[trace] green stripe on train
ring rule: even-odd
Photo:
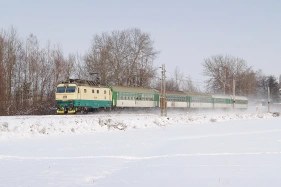
[[[66,106],[70,104],[74,104],[74,107],[88,107],[95,108],[108,107],[112,107],[112,103],[111,101],[103,100],[73,100],[71,101],[56,101],[56,103],[57,105]]]

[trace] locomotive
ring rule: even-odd
[[[69,79],[69,81],[58,84],[56,92],[56,96],[57,114],[73,114],[78,112],[87,113],[91,111],[101,109],[101,108],[110,110],[113,108],[147,108],[162,107],[163,105],[160,101],[163,96],[159,90],[139,87],[115,86],[101,86],[98,81],[93,81],[77,79]],[[199,93],[179,91],[166,91],[165,96],[165,107],[170,108],[203,109],[232,109],[230,108],[244,109],[248,109],[248,100],[245,96],[218,95]]]

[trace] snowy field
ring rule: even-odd
[[[260,108],[257,112],[255,108],[244,112],[232,111],[202,112],[168,111],[168,117],[161,117],[159,111],[150,110],[113,112],[109,113],[103,112],[85,115],[19,116],[0,117],[0,186],[6,187],[23,186],[98,186],[109,187],[182,186],[237,186],[242,187],[257,186],[281,186],[281,118],[273,111],[280,112],[280,109],[276,108],[270,113],[266,112],[267,108]]]

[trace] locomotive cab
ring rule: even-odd
[[[60,114],[64,114],[69,113],[67,114],[72,114],[76,112],[74,106],[74,101],[77,96],[77,86],[74,84],[60,84],[57,86],[56,95],[57,113]]]

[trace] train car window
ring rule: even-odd
[[[99,90],[97,90],[97,94],[99,94]]]
[[[84,93],[88,92],[86,91],[88,90],[84,89]]]
[[[80,93],[80,89],[78,87],[78,93]]]
[[[57,87],[57,93],[64,93],[65,91],[65,87]]]
[[[68,93],[72,93],[75,92],[76,87],[74,86],[70,86],[66,88],[66,92]]]
[[[106,94],[106,90],[104,90],[104,94]]]
[[[92,89],[92,93],[94,93],[94,89]]]

